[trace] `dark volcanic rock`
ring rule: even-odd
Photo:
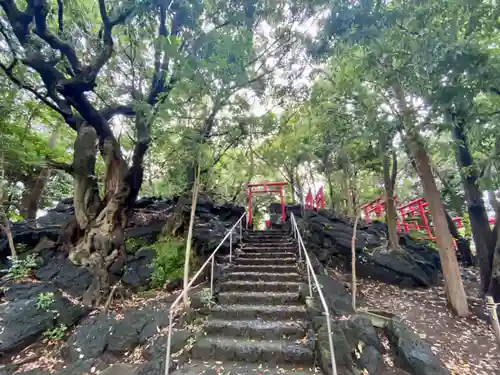
[[[105,351],[115,355],[120,355],[132,350],[138,345],[145,343],[152,337],[157,334],[159,329],[165,327],[168,323],[166,314],[160,311],[127,309],[121,315],[111,314],[108,316],[101,314],[97,316],[86,319],[82,324],[78,326],[68,339],[63,349],[63,354],[67,360],[74,361],[100,357]]]
[[[330,314],[340,316],[349,314],[353,312],[352,305],[352,295],[348,292],[343,283],[341,283],[330,277],[325,275],[317,275],[318,281],[322,288],[321,288],[323,295],[330,310]],[[318,306],[322,310],[319,298],[317,298]]]
[[[86,310],[78,306],[72,304],[68,299],[64,298],[58,290],[51,285],[26,283],[27,284],[18,284],[11,287],[5,292],[6,303],[0,306],[0,315],[2,319],[3,330],[0,330],[0,352],[11,352],[22,348],[36,341],[42,334],[46,330],[60,324],[70,327],[80,320],[80,318],[86,314]],[[42,309],[37,307],[37,298],[40,293],[54,293],[54,300],[49,309]]]
[[[391,252],[385,251],[385,224],[381,223],[370,225],[359,223],[356,235],[355,247],[357,254],[357,273],[359,277],[369,278],[387,283],[410,287],[425,287],[436,285],[439,279],[440,263],[438,253],[423,244],[415,242],[408,236],[403,234],[400,241],[402,248]],[[324,210],[317,211],[307,211],[303,218],[296,217],[308,250],[316,255],[320,262],[327,265],[342,265],[350,270],[353,225],[347,217],[334,215]]]
[[[100,316],[87,318],[83,323],[78,326],[68,339],[63,348],[63,354],[65,358],[72,362],[98,357],[103,353],[106,348],[109,336],[112,332],[112,327],[108,318],[102,315],[98,315]]]
[[[128,262],[125,267],[125,271],[122,279],[123,283],[137,290],[150,286],[151,279],[153,272],[153,260],[156,254],[156,250],[152,248],[144,248],[137,251],[132,261]]]
[[[75,265],[68,260],[63,253],[56,250],[47,250],[41,252],[42,265],[35,272],[35,278],[44,281],[51,281],[58,287],[64,291],[74,296],[81,296],[89,286],[93,277],[86,268]]]
[[[400,366],[406,369],[415,375],[449,375],[449,370],[442,368],[438,357],[433,354],[430,345],[425,342],[405,324],[400,319],[392,318],[387,327],[387,333],[391,347],[395,349],[396,355]]]

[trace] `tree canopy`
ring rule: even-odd
[[[500,212],[497,193],[500,188],[500,10],[495,1],[329,1],[205,1],[198,2],[149,0],[109,1],[0,0],[0,64],[1,76],[0,163],[2,170],[2,212],[6,217],[32,219],[38,210],[52,206],[57,199],[73,191],[75,211],[71,260],[89,267],[99,278],[96,288],[108,285],[102,269],[124,252],[123,231],[129,210],[139,195],[181,195],[190,190],[199,169],[202,190],[222,200],[245,204],[245,184],[263,180],[287,180],[292,188],[288,199],[301,204],[308,190],[324,185],[329,209],[356,216],[361,204],[381,196],[386,200],[390,248],[398,247],[394,194],[401,203],[423,195],[428,201],[443,262],[454,255],[452,229],[445,217],[469,216],[481,272],[483,293],[491,292],[500,298],[500,247],[497,243],[498,224],[491,228],[487,219]],[[456,259],[443,269],[447,280],[457,279]],[[451,302],[458,313],[465,314],[463,300]],[[459,282],[448,292],[465,297]]]

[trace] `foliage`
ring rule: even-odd
[[[182,278],[184,266],[184,254],[185,248],[183,239],[173,238],[169,238],[165,237],[158,240],[155,244],[150,246],[156,250],[156,255],[152,265],[153,271],[151,282],[151,288],[159,288],[163,286],[166,281],[175,279]]]
[[[54,327],[43,332],[43,337],[49,340],[50,341],[57,341],[62,340],[65,336],[66,332],[68,328],[66,325],[62,324],[59,325]]]
[[[146,239],[142,237],[128,237],[125,241],[125,245],[126,251],[127,253],[132,254],[134,253],[142,247],[146,245],[147,243]]]
[[[198,292],[199,294],[200,301],[204,306],[211,307],[211,306],[214,302],[213,300],[213,296],[211,292],[210,288],[203,288]]]
[[[44,293],[39,293],[37,297],[36,305],[38,309],[43,310],[49,310],[52,305],[55,301],[55,296],[53,292],[46,292]]]
[[[11,262],[11,266],[8,271],[8,276],[15,280],[19,280],[27,277],[31,274],[32,270],[38,266],[37,261],[36,255],[32,254],[28,254],[24,259],[19,258],[13,259],[12,257],[8,257],[9,261]]]

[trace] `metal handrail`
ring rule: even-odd
[[[291,213],[291,220],[294,237],[297,240],[299,252],[299,260],[302,261],[302,256],[304,256],[307,267],[308,284],[309,288],[309,293],[310,297],[313,297],[313,293],[311,279],[311,275],[317,290],[320,299],[323,306],[324,312],[326,317],[327,329],[330,349],[331,363],[333,375],[337,375],[337,372],[335,356],[332,333],[330,318],[330,313],[325,299],[322,292],[321,287],[318,281],[308,254],[305,248],[297,223],[295,217],[293,213]]]
[[[210,288],[211,298],[213,295],[214,271],[215,259],[215,255],[227,239],[229,238],[230,247],[229,262],[232,262],[232,254],[233,232],[239,224],[239,237],[241,243],[242,237],[242,221],[246,215],[246,211],[231,228],[210,256],[200,268],[197,273],[193,276],[188,284],[174,301],[171,306],[169,312],[169,324],[165,365],[165,375],[169,374],[172,335],[173,317],[174,308],[181,300],[190,289],[192,285],[201,274],[211,261],[211,271]]]

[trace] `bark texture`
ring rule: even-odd
[[[411,156],[414,160],[416,168],[422,183],[425,197],[431,213],[442,266],[447,297],[453,311],[460,316],[468,316],[469,312],[467,300],[453,243],[453,238],[449,230],[439,191],[433,173],[431,163],[424,146],[423,141],[415,126],[416,122],[412,111],[407,106],[404,92],[400,85],[395,85],[394,88],[400,111],[401,120],[405,133],[405,141]]]
[[[395,152],[392,152],[392,168],[390,165],[389,157],[384,147],[383,151],[383,164],[384,184],[385,194],[386,216],[386,222],[388,229],[388,248],[394,250],[399,246],[399,237],[397,231],[397,212],[394,197],[394,190],[397,173],[397,157]]]
[[[465,122],[462,116],[452,113],[451,116],[453,121],[452,134],[455,144],[455,151],[456,159],[464,189],[472,232],[478,258],[481,278],[481,290],[483,294],[487,293],[492,273],[492,268],[493,256],[495,245],[495,238],[493,233],[490,228],[487,213],[481,191],[478,182],[479,177],[478,172],[473,163],[472,156],[468,147],[468,142],[465,130]]]

